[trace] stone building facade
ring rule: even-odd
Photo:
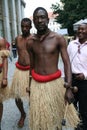
[[[9,43],[10,42],[11,43],[13,39],[14,41],[15,37],[21,33],[21,28],[20,24],[21,20],[24,16],[24,9],[26,4],[25,4],[24,0],[0,0],[0,36],[1,36],[7,39]]]

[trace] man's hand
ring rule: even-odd
[[[8,82],[7,79],[3,79],[1,85],[2,89],[3,88],[7,87]]]
[[[84,74],[82,73],[77,74],[75,75],[75,79],[80,80],[84,80],[85,78]]]
[[[64,86],[66,89],[71,87],[71,84],[66,82],[65,81]]]
[[[71,88],[67,88],[65,94],[65,103],[69,102],[68,103],[70,104],[74,102],[74,96],[72,92]]]

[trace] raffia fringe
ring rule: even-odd
[[[62,78],[60,78],[58,79],[50,82],[44,83],[39,83],[36,81],[32,79],[31,87],[30,92],[31,92],[30,99],[30,103],[29,116],[30,120],[29,118],[30,129],[33,130],[56,130],[54,129],[58,128],[58,130],[61,130],[62,127],[61,122],[64,116],[65,108],[64,96],[65,92],[65,88],[63,86],[64,83]],[[66,127],[70,127],[70,126],[74,128],[75,127],[77,127],[77,125],[80,121],[78,114],[76,110],[73,105],[72,103],[70,106],[69,104],[67,115],[66,113],[67,122]]]
[[[20,70],[17,68],[16,67],[14,74],[12,83],[10,89],[10,97],[13,98],[21,98],[26,97],[27,99],[29,95],[28,94],[26,91],[26,88],[30,87],[29,86],[29,70],[27,71]]]
[[[10,55],[10,51],[8,50],[1,50],[0,52],[0,56],[4,56],[8,57]]]

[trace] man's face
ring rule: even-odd
[[[21,23],[21,27],[22,33],[25,37],[26,36],[30,33],[31,25],[30,26],[29,22],[22,21],[24,22]]]
[[[34,23],[34,24],[36,28],[39,32],[44,31],[48,28],[48,24],[49,20],[45,12],[46,11],[39,9],[41,10],[38,10],[35,14],[33,19]]]
[[[79,26],[78,29],[77,33],[80,40],[81,39],[87,39],[87,25],[83,24]]]

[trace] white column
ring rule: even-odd
[[[24,18],[24,6],[22,4],[21,9],[21,17]]]
[[[18,34],[21,34],[21,18],[22,20],[21,15],[21,0],[17,0],[17,11],[18,9],[17,14],[18,26]]]
[[[11,5],[11,10],[12,22],[11,20],[12,24],[12,39],[14,40],[17,35],[17,28],[16,15],[16,11],[15,4],[15,0],[10,1],[12,2]],[[18,1],[19,1],[20,0],[18,0]]]
[[[3,11],[3,15],[4,27],[5,38],[11,43],[11,36],[10,31],[10,27],[9,14],[8,1],[9,0],[2,0],[2,4],[3,8],[2,6]]]

